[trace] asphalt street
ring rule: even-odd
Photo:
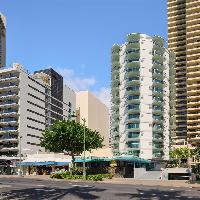
[[[71,200],[88,199],[117,200],[139,199],[146,200],[183,200],[188,199],[200,200],[200,188],[192,188],[188,186],[188,188],[174,187],[161,187],[136,185],[114,184],[83,182],[58,181],[50,180],[44,180],[24,178],[13,178],[11,177],[7,178],[3,177],[5,178],[0,178],[0,199],[5,199],[35,200],[55,200],[64,199]]]

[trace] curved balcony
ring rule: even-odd
[[[127,119],[125,123],[139,123],[140,122],[140,118],[130,118],[132,119]]]
[[[136,113],[140,113],[140,109],[134,108],[136,109],[132,108],[134,109],[128,109],[126,110],[128,114]]]
[[[155,62],[152,67],[152,69],[154,69],[158,70],[162,72],[164,70],[164,66],[159,64],[155,64]]]
[[[163,142],[164,141],[162,137],[153,137],[153,142]]]
[[[112,62],[112,70],[115,69],[115,70],[119,70],[120,66],[120,63],[116,61],[114,62]]]
[[[139,68],[140,66],[140,62],[136,61],[134,62],[130,62],[126,63],[126,68],[131,68],[138,67]]]
[[[113,54],[112,55],[111,59],[112,61],[113,62],[119,62],[119,54],[117,53]]]
[[[113,131],[112,134],[112,136],[118,136],[119,134],[119,132],[117,131]]]
[[[114,111],[119,110],[119,105],[112,105],[111,110]]]
[[[130,99],[129,101],[129,99],[125,102],[128,104],[139,104],[140,103],[140,99]]]
[[[137,133],[140,132],[140,128],[130,128],[128,129],[127,127],[126,131],[129,132]]]
[[[128,152],[129,151],[137,149],[139,150],[140,149],[140,145],[135,145],[137,144],[130,146],[132,147],[127,147]]]
[[[112,87],[111,92],[113,94],[117,93],[118,91],[119,93],[119,87]]]
[[[154,45],[153,47],[153,51],[154,51],[162,55],[164,54],[165,50],[165,48],[161,46]]]
[[[119,71],[117,70],[113,70],[111,74],[112,75],[112,79],[118,75],[119,75]]]
[[[125,86],[125,87],[137,85],[140,85],[140,81],[138,80],[134,80],[130,81],[126,81]]]
[[[140,53],[130,52],[131,53],[127,53],[126,56],[126,60],[130,60],[128,61],[138,59],[140,58]]]
[[[157,110],[153,109],[152,112],[154,115],[163,115],[163,111],[161,110]]]
[[[127,138],[128,143],[129,142],[134,141],[139,141],[141,139],[138,137],[134,137],[136,138]]]
[[[112,46],[112,53],[118,53],[120,50],[120,46],[116,44]]]
[[[153,119],[153,123],[156,124],[163,124],[163,120],[155,119]]]
[[[152,94],[153,96],[158,97],[163,97],[164,95],[165,94],[153,91]]]
[[[153,81],[153,87],[163,88],[162,89],[164,88],[164,83],[161,83]]]
[[[153,79],[163,80],[164,78],[163,74],[155,73],[153,73],[152,76]]]
[[[158,106],[163,106],[164,104],[164,102],[153,101],[153,105]]]
[[[126,45],[126,53],[132,53],[132,52],[136,53],[140,53],[140,44],[138,43],[130,43]]]
[[[158,36],[154,36],[153,39],[154,46],[155,45],[161,47],[165,46],[164,45],[164,39]]]
[[[119,104],[120,100],[119,96],[112,96],[111,101],[113,102],[111,103],[118,104]]]
[[[162,133],[163,133],[163,129],[159,129],[153,128],[152,131],[153,129],[153,134]]]
[[[140,95],[140,90],[135,90],[137,91],[131,90],[130,91],[126,91],[125,94],[126,95]]]
[[[140,71],[128,71],[130,72],[126,72],[125,77],[125,78],[129,78],[133,77],[138,76],[140,75]]]
[[[140,34],[134,33],[132,34],[127,35],[127,42],[130,43],[139,43],[140,38]]]

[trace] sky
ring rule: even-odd
[[[37,70],[52,67],[64,76],[65,83],[77,91],[82,90],[90,90],[107,105],[109,105],[110,94],[111,50],[112,45],[116,43],[121,44],[125,42],[127,34],[136,32],[143,33],[150,35],[159,35],[167,39],[167,4],[166,0],[0,0],[0,11],[7,17],[7,66],[11,65],[14,61],[22,64],[31,73]]]

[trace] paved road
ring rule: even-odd
[[[127,185],[99,183],[82,182],[78,183],[65,181],[43,180],[27,178],[7,178],[3,177],[5,178],[0,178],[0,199],[5,199],[36,200],[59,200],[63,199],[72,200],[86,199],[119,200],[137,199],[146,200],[182,200],[188,199],[200,200],[200,188],[190,188],[192,187],[185,188],[159,187],[151,186],[131,185]]]

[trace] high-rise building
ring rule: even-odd
[[[175,79],[176,91],[176,129],[175,134],[173,137],[173,145],[176,147],[182,145],[187,145],[190,147],[194,147],[198,144],[200,144],[200,128],[199,130],[200,122],[200,89],[199,85],[200,81],[200,16],[199,12],[200,8],[200,1],[198,0],[193,1],[185,0],[168,0],[168,49],[174,51],[176,58],[176,75]]]
[[[173,107],[174,100],[173,97],[174,92],[170,82],[173,82],[173,73],[174,57],[164,46],[164,41],[161,37],[157,36],[152,37],[145,34],[140,34],[135,33],[127,35],[127,41],[121,45],[114,44],[112,48],[111,91],[111,99],[112,103],[111,108],[111,130],[113,149],[114,155],[124,154],[137,156],[146,159],[152,159],[156,158],[163,159],[168,159],[169,155],[169,142],[170,144],[169,131],[170,127],[173,123],[173,120],[171,123],[169,114]]]
[[[3,15],[3,14],[0,13],[0,68],[6,66],[6,19]]]
[[[40,141],[43,131],[56,120],[61,119],[68,119],[70,113],[76,112],[76,99],[75,92],[63,84],[62,89],[63,99],[57,99],[52,91],[51,77],[48,73],[38,72],[31,75],[19,64],[15,64],[10,68],[4,68],[0,69],[0,156],[8,157],[9,156],[18,156],[20,148],[23,155],[29,152],[29,154],[45,150],[40,145]]]
[[[100,134],[104,139],[104,148],[107,148],[109,145],[109,111],[105,104],[104,104],[96,97],[91,93],[88,91],[80,91],[76,93],[76,97],[77,115],[77,121],[81,123],[83,123],[82,119],[84,118],[86,121],[86,126],[92,130],[95,131],[95,130],[99,132]]]

